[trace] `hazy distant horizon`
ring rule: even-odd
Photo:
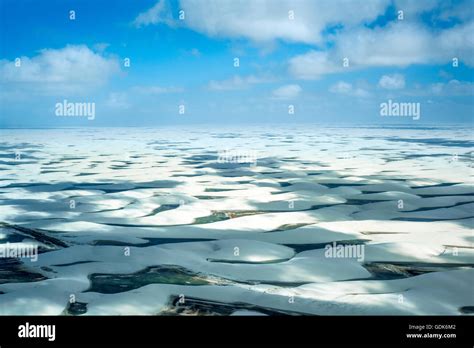
[[[102,125],[98,124],[69,126],[45,126],[41,127],[27,126],[22,126],[0,127],[0,130],[17,129],[92,129],[96,128],[100,129],[107,128],[160,128],[164,127],[168,128],[179,127],[206,127],[219,128],[246,127],[250,128],[263,126],[267,127],[276,126],[283,127],[314,126],[340,128],[371,128],[394,127],[400,127],[413,129],[430,127],[434,128],[453,127],[464,127],[467,125],[474,125],[474,121],[455,123],[446,122],[434,123],[430,122],[413,124],[414,123],[381,123],[377,124],[365,123],[329,123],[307,122],[297,122],[289,123],[285,122],[273,123],[260,123],[256,122],[250,123],[224,123],[220,124],[212,123],[176,123],[149,125]]]

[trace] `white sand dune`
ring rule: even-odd
[[[410,315],[471,314],[474,303],[474,235],[474,190],[472,184],[472,135],[468,129],[452,127],[425,129],[297,127],[195,129],[181,129],[2,130],[0,146],[0,248],[40,248],[36,263],[25,257],[16,262],[0,257],[0,315],[35,314],[44,315],[185,314],[265,315],[276,313],[331,315]],[[256,162],[222,161],[218,155],[228,149],[257,158]],[[361,250],[361,255],[327,254],[328,247],[344,250]],[[70,304],[72,294],[78,303]],[[175,303],[183,295],[184,303]]]

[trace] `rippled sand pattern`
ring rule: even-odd
[[[133,314],[160,315],[269,315],[278,314],[355,315],[378,314],[471,314],[474,308],[474,261],[473,240],[474,194],[472,184],[472,132],[467,128],[447,127],[443,128],[373,127],[346,128],[269,126],[241,128],[207,128],[2,130],[0,146],[0,243],[12,246],[38,246],[40,253],[36,262],[31,259],[0,258],[0,314],[97,315]],[[327,257],[327,245],[360,248],[363,257]],[[226,149],[233,153],[255,155],[257,162],[242,163],[218,157]]]

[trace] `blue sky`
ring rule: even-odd
[[[407,118],[384,118],[379,115],[380,103],[388,101],[421,103],[421,116],[417,123],[473,122],[474,12],[472,1],[408,0],[180,0],[100,1],[94,0],[64,1],[2,0],[0,4],[0,127],[135,126],[158,126],[166,124],[296,122],[381,124],[414,121]],[[96,104],[96,116],[93,121],[78,117],[64,118],[55,116],[55,105],[65,99],[71,102],[92,102]],[[179,114],[179,105],[185,105],[185,114]],[[130,58],[130,67],[124,66],[125,58]],[[294,106],[294,114],[288,114],[290,104]],[[70,10],[75,11],[75,20],[70,19]],[[234,66],[234,58],[239,58],[239,67]],[[458,58],[458,65],[453,67],[453,58]],[[348,66],[343,66],[344,58],[348,58]]]

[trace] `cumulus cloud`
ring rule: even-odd
[[[404,18],[408,18],[408,19],[412,16],[428,11],[440,6],[444,0],[423,0],[419,1],[405,0],[394,0],[394,4],[397,10],[402,10],[404,13]]]
[[[430,16],[433,21],[466,20],[472,19],[474,16],[472,9],[472,4],[469,0],[465,1],[458,1],[432,0],[412,1],[414,0],[394,0],[394,4],[397,10],[402,10],[404,13],[404,20],[409,20],[416,19],[417,16],[436,9]]]
[[[165,23],[172,26],[183,26],[212,37],[237,38],[246,38],[264,45],[275,40],[311,44],[315,48],[304,54],[293,57],[289,62],[289,70],[292,76],[301,79],[317,79],[324,75],[343,71],[342,60],[346,56],[350,62],[349,69],[360,69],[370,67],[404,67],[414,64],[436,64],[445,63],[455,57],[466,64],[474,66],[474,34],[474,21],[468,17],[456,17],[452,13],[460,13],[469,12],[469,1],[457,4],[447,4],[440,0],[413,1],[401,0],[381,0],[377,1],[355,0],[341,0],[336,2],[331,0],[262,0],[258,1],[250,0],[179,0],[179,6],[185,13],[185,20],[172,19],[171,7],[166,0],[159,0],[152,8],[138,15],[134,23],[138,26]],[[436,30],[430,29],[418,18],[423,14],[436,8],[441,10],[432,18],[457,18],[458,25],[448,29]],[[360,24],[369,23],[385,14],[390,4],[403,11],[406,18],[402,21],[394,21],[384,26],[368,27]],[[332,43],[327,50],[317,50],[316,46],[325,47],[326,43]],[[289,15],[290,11],[295,16],[291,19]],[[467,19],[463,24],[461,19]]]
[[[453,13],[473,12],[469,10],[469,1],[456,4],[447,4],[440,0],[413,1],[403,0],[380,0],[376,1],[356,0],[342,0],[338,1],[326,0],[262,0],[258,1],[250,0],[179,0],[179,6],[185,13],[185,20],[172,19],[171,8],[167,0],[159,0],[152,8],[138,15],[134,22],[138,26],[163,23],[173,26],[180,25],[212,37],[245,38],[261,43],[279,39],[285,41],[319,45],[331,42],[330,48],[325,51],[311,50],[290,60],[290,71],[294,77],[305,79],[316,79],[323,75],[342,71],[342,58],[347,57],[350,61],[350,69],[358,69],[368,67],[393,66],[402,67],[415,64],[443,63],[454,57],[467,64],[474,66],[474,56],[471,52],[474,48],[474,21],[467,16],[467,21],[451,28],[436,31],[428,29],[419,18],[421,14],[440,8],[437,17],[456,18],[459,23],[462,17],[453,17]],[[398,9],[403,10],[407,20],[393,22],[385,26],[368,27],[360,24],[368,23],[385,14],[388,7],[393,4]],[[328,35],[328,28],[337,28]],[[295,15],[293,19],[289,15],[290,11]]]
[[[394,90],[399,89],[403,89],[405,86],[405,79],[403,75],[399,74],[394,74],[392,75],[383,75],[380,79],[378,84],[381,88],[386,89]]]
[[[186,19],[182,21],[175,21],[173,25],[179,24],[210,36],[219,37],[246,38],[256,41],[269,41],[277,39],[292,42],[315,43],[321,42],[323,37],[322,32],[330,25],[337,25],[352,26],[376,18],[383,13],[390,2],[389,0],[368,1],[364,0],[342,0],[335,2],[331,0],[302,0],[298,1],[288,0],[206,0],[180,0],[180,9],[184,9]],[[156,24],[162,22],[170,22],[169,14],[166,10],[165,0],[160,0],[150,9],[138,16],[134,23],[139,25]],[[295,17],[290,18],[290,10]]]
[[[352,85],[349,83],[342,81],[339,82],[335,84],[330,87],[329,91],[335,93],[339,93],[346,94],[352,91]]]
[[[467,65],[474,66],[474,58],[472,54],[474,47],[474,36],[469,34],[474,31],[474,21],[466,24],[461,24],[449,29],[434,33],[418,24],[408,23],[393,23],[385,27],[373,29],[361,28],[342,33],[335,38],[334,45],[327,51],[323,52],[312,50],[306,53],[292,58],[289,62],[289,71],[295,77],[303,79],[317,79],[324,75],[343,71],[342,60],[346,56],[349,60],[349,67],[344,69],[352,70],[373,67],[404,67],[414,64],[439,64],[448,63],[455,57]]]
[[[289,66],[290,73],[297,78],[306,79],[317,79],[326,74],[340,72],[343,70],[342,59],[336,60],[329,56],[327,52],[311,50],[311,51],[305,54],[299,55],[290,59]]]
[[[170,7],[166,0],[159,0],[154,6],[144,12],[140,13],[135,19],[132,23],[137,27],[141,27],[149,25],[154,25],[160,23],[164,23],[172,26],[174,22],[170,12]]]
[[[351,83],[340,81],[330,87],[329,90],[330,92],[334,93],[347,95],[359,97],[369,97],[370,93],[366,90],[362,88],[358,87],[354,87]]]
[[[83,92],[104,84],[115,72],[119,71],[119,65],[116,59],[108,58],[94,52],[86,46],[74,46],[70,45],[60,49],[43,49],[35,57],[20,57],[21,66],[15,66],[15,61],[0,60],[0,83],[7,84],[9,88],[18,88],[43,94],[52,94],[78,92]]]
[[[288,84],[290,85],[285,85],[278,88],[273,91],[273,97],[277,99],[293,99],[297,97],[298,97],[302,90],[302,89],[299,85],[295,84]]]

